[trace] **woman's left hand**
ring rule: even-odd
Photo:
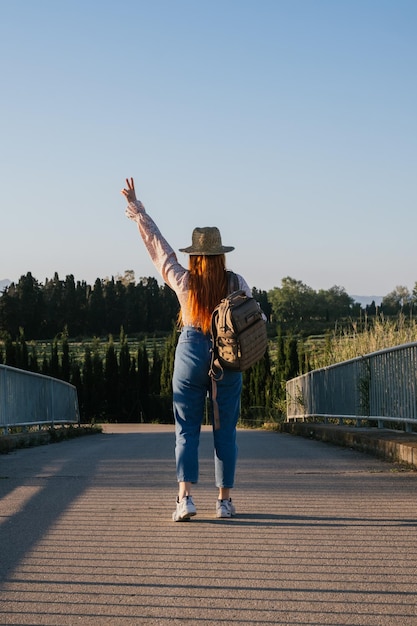
[[[137,200],[135,190],[134,182],[133,178],[130,178],[130,182],[128,178],[126,180],[127,188],[124,188],[121,192],[125,197],[128,202],[134,202]]]

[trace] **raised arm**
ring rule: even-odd
[[[136,222],[141,236],[153,263],[165,282],[178,294],[183,288],[183,279],[186,272],[185,268],[178,262],[176,254],[165,238],[164,238],[156,224],[146,211],[144,206],[136,197],[135,187],[133,178],[126,179],[126,186],[121,192],[126,199],[128,203],[125,213],[128,218]]]

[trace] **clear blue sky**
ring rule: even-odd
[[[0,278],[16,281],[29,270],[42,283],[57,271],[62,279],[68,274],[89,282],[133,269],[137,277],[155,275],[133,223],[124,217],[124,200],[120,194],[126,176],[134,176],[141,199],[175,250],[190,244],[193,226],[219,225],[224,243],[237,247],[228,257],[229,266],[245,276],[250,285],[267,290],[280,285],[283,277],[290,276],[318,290],[340,285],[350,294],[385,295],[400,284],[412,289],[417,279],[417,0],[0,0],[0,160]],[[186,265],[188,256],[178,253]]]

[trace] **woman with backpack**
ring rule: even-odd
[[[176,254],[136,196],[134,182],[133,178],[125,180],[127,185],[121,192],[128,202],[126,216],[135,222],[152,261],[164,281],[176,293],[180,306],[180,318],[181,330],[175,354],[173,378],[173,405],[176,439],[175,453],[177,479],[179,487],[175,510],[172,516],[173,521],[186,521],[197,514],[191,493],[192,485],[198,482],[199,467],[198,454],[200,431],[204,416],[205,403],[207,395],[211,396],[211,380],[209,374],[211,359],[211,341],[210,328],[211,314],[216,305],[231,291],[225,261],[225,253],[232,251],[235,247],[223,246],[219,230],[215,227],[195,228],[192,234],[192,245],[179,250],[189,254],[189,268],[185,268],[178,262]],[[235,515],[235,507],[230,496],[234,483],[237,456],[236,429],[239,416],[242,381],[242,373],[225,369],[221,380],[217,381],[216,398],[219,410],[220,424],[218,428],[213,427],[215,466],[215,483],[219,491],[216,506],[216,518],[229,518]],[[251,297],[251,290],[243,278],[235,273],[238,282],[235,288],[242,289]]]

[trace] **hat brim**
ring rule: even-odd
[[[190,247],[179,249],[180,253],[181,252],[187,253],[191,255],[195,255],[212,256],[222,254],[233,251],[235,248],[232,246],[223,246],[215,250],[205,251],[197,250],[192,246],[188,246]]]

